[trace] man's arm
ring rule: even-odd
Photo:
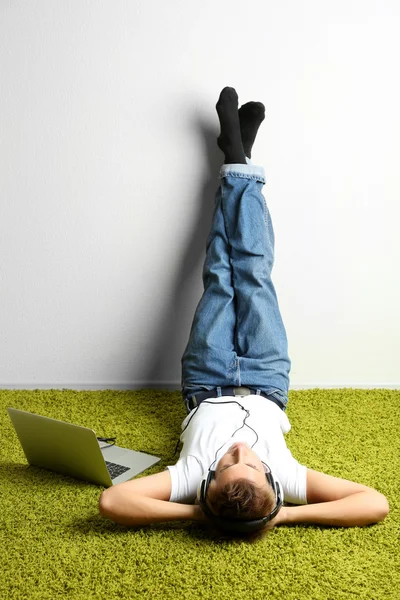
[[[196,505],[184,504],[161,500],[136,494],[125,488],[119,490],[118,499],[114,494],[112,498],[105,491],[100,498],[99,509],[101,515],[110,519],[119,524],[130,526],[140,526],[152,523],[180,520],[203,520],[203,514],[199,506]]]
[[[373,488],[351,481],[339,478],[317,471],[308,468],[306,473],[307,505],[290,506],[282,508],[277,524],[313,523],[326,525],[346,527],[357,526],[364,526],[382,521],[389,512],[389,505],[385,496]]]
[[[139,526],[157,522],[180,520],[203,520],[204,516],[199,506],[172,502],[168,501],[171,495],[171,478],[168,468],[162,472],[155,474],[138,478],[112,486],[102,492],[99,501],[99,511],[101,515],[110,519],[119,524],[131,526]]]
[[[282,508],[278,524],[312,523],[325,525],[346,527],[359,526],[364,526],[383,521],[389,512],[389,506],[385,497],[378,492],[362,491],[337,500],[312,504],[293,506],[287,506]]]

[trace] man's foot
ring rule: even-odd
[[[265,116],[265,106],[260,102],[252,102],[252,101],[240,106],[242,107],[238,110],[242,142],[245,154],[250,159],[251,157],[251,152],[259,127]]]
[[[238,109],[238,96],[234,88],[230,87],[225,87],[221,92],[219,99],[216,105],[216,109],[219,117],[221,129],[221,133],[217,140],[218,145],[225,155],[225,164],[232,164],[236,163],[247,164],[242,141]]]

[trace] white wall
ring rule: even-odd
[[[0,5],[0,220],[1,333],[0,340],[0,388],[180,387],[181,358],[202,288],[201,274],[222,155],[215,142],[220,130],[215,105],[222,87],[235,86],[241,104],[253,99],[267,106],[267,117],[260,129],[251,160],[265,167],[268,180],[264,190],[274,225],[276,241],[273,278],[289,341],[291,387],[400,387],[399,252],[400,153],[399,4],[388,1],[257,0],[252,2],[175,0],[107,1],[4,0]]]

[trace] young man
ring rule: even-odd
[[[386,498],[372,488],[315,471],[298,462],[287,447],[284,436],[291,428],[286,412],[291,362],[288,356],[287,338],[271,276],[274,259],[274,233],[269,211],[261,190],[266,181],[263,167],[251,163],[251,151],[259,127],[265,116],[265,106],[251,101],[238,109],[238,95],[232,87],[224,87],[216,106],[221,128],[218,145],[226,157],[220,172],[220,185],[217,191],[213,221],[207,241],[203,274],[204,292],[196,309],[188,343],[182,358],[182,395],[188,414],[182,425],[181,440],[183,444],[179,460],[162,472],[111,487],[102,493],[99,505],[101,514],[121,524],[137,526],[154,522],[190,519],[209,522],[214,517],[227,522],[267,519],[262,530],[284,523],[309,522],[340,526],[363,526],[383,520],[390,510]]]

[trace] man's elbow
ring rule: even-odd
[[[107,518],[120,525],[134,526],[148,523],[146,521],[142,521],[143,515],[143,506],[139,508],[139,517],[137,514],[136,502],[133,502],[131,497],[129,503],[127,506],[126,499],[117,486],[104,490],[99,498],[98,507],[100,515]],[[139,496],[137,500],[144,500],[146,499]]]
[[[383,496],[383,508],[382,510],[383,516],[382,520],[389,514],[390,510],[389,502],[385,496]]]
[[[105,489],[100,496],[98,506],[99,512],[101,516],[111,519],[113,518],[114,511],[113,510],[113,504],[110,493],[109,494],[109,489]]]
[[[387,498],[382,494],[380,492],[376,492],[377,494],[377,513],[378,515],[377,522],[383,521],[386,517],[389,514],[390,510],[389,504]]]

